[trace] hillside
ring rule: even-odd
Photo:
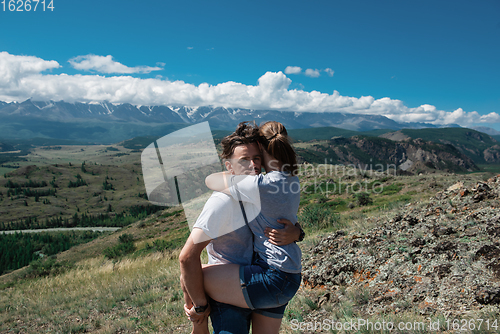
[[[500,163],[500,147],[498,142],[491,136],[484,133],[469,129],[461,128],[445,128],[443,129],[421,129],[417,130],[411,129],[405,129],[398,131],[404,135],[414,139],[420,138],[426,141],[430,141],[443,144],[448,144],[452,145],[464,154],[471,158],[476,164],[493,163]]]
[[[343,137],[347,138],[358,135],[373,136],[378,136],[393,130],[386,130],[382,129],[378,130],[362,131],[355,131],[349,130],[333,127],[316,127],[318,128],[296,129],[292,129],[288,131],[289,136],[296,142],[304,142],[318,140],[328,140],[332,139],[336,137]]]
[[[333,127],[318,127],[320,128],[296,129],[289,130],[290,137],[296,142],[321,141],[334,139],[338,137],[349,138],[356,136],[367,136],[374,137],[376,136],[400,142],[406,139],[421,139],[424,141],[453,146],[468,157],[473,160],[475,164],[486,164],[490,163],[495,164],[500,163],[500,146],[495,136],[491,136],[481,132],[474,130],[462,128],[443,128],[403,129],[395,132],[390,130],[376,130],[360,132],[347,130]],[[333,159],[328,162],[336,160],[331,157],[327,157]]]
[[[37,266],[26,267],[0,277],[0,333],[12,330],[25,333],[38,333],[42,331],[69,332],[73,333],[89,331],[103,333],[114,331],[128,332],[132,328],[138,330],[175,332],[182,328],[187,328],[187,324],[181,315],[182,305],[181,292],[178,282],[179,273],[177,261],[178,251],[187,238],[189,231],[184,215],[178,208],[171,208],[138,221],[111,235],[104,235],[88,243],[77,246],[57,255],[56,263],[49,259]],[[118,247],[125,236],[133,241],[134,254],[130,256],[110,259],[103,256],[107,249]],[[21,303],[31,310],[27,314],[17,307]]]
[[[343,169],[303,166],[300,177],[304,191],[299,217],[308,234],[301,246],[303,252],[304,284],[288,307],[280,333],[294,334],[294,321],[314,321],[322,318],[348,322],[360,318],[375,321],[383,315],[386,321],[423,321],[443,319],[443,314],[466,318],[482,316],[493,320],[498,301],[485,295],[495,296],[495,281],[488,281],[494,273],[487,265],[495,260],[495,247],[485,233],[495,237],[499,222],[491,219],[498,204],[498,178],[480,184],[481,174],[460,175],[436,173],[431,176],[399,176],[389,173],[363,172],[349,167]],[[190,328],[182,310],[182,295],[178,281],[179,273],[177,257],[188,232],[184,216],[178,208],[170,208],[135,222],[122,230],[76,247],[56,256],[61,266],[52,265],[45,274],[37,278],[35,269],[28,267],[0,277],[0,332],[38,333],[42,331],[63,332],[127,333],[142,332],[190,333]],[[103,254],[107,248],[119,245],[124,235],[129,235],[135,249],[128,255],[109,260]],[[490,285],[481,285],[478,290],[469,292],[468,271],[457,277],[456,272],[469,258],[471,264],[485,266],[472,269],[476,280]],[[450,293],[461,288],[462,281],[467,293],[453,295],[449,301],[450,309],[440,308],[440,300],[448,295],[444,288],[437,288],[444,282],[454,285]],[[484,313],[466,313],[459,307],[472,296],[490,304],[484,305],[476,300],[474,311]],[[385,257],[390,263],[379,271],[387,274],[385,285],[369,285],[385,278],[382,274],[375,276],[371,267],[382,263]],[[370,201],[361,202],[354,184],[368,184]],[[336,183],[338,192],[324,192],[326,183]],[[464,181],[464,186],[449,187],[460,180]],[[408,294],[405,287],[414,287],[415,291]],[[375,183],[381,191],[372,192]],[[338,246],[346,252],[333,252]],[[384,293],[386,288],[391,290],[394,284],[394,292]]]
[[[445,170],[459,172],[474,171],[479,169],[471,159],[449,144],[441,144],[420,140],[394,141],[378,137],[355,136],[348,138],[336,138],[331,140],[318,142],[309,142],[307,146],[297,144],[297,151],[302,161],[306,161],[310,163],[321,163],[354,165],[369,169],[384,169],[391,168],[410,172],[430,170]]]
[[[359,299],[352,301],[358,305],[358,312],[372,314],[390,314],[404,312],[411,309],[417,310],[423,315],[432,316],[438,313],[445,313],[447,318],[456,318],[485,312],[492,323],[499,314],[500,296],[500,218],[498,210],[500,203],[500,175],[483,182],[460,182],[436,193],[429,201],[413,202],[398,212],[392,212],[386,216],[370,218],[370,228],[363,231],[349,231],[340,230],[323,238],[312,248],[304,265],[303,281],[307,286],[318,287],[328,291],[328,303],[342,303],[347,288],[357,292]],[[319,309],[304,318],[310,321],[316,319],[326,310]]]
[[[154,141],[158,139],[163,136],[141,136],[123,141],[117,144],[127,149],[137,150],[141,150],[145,148]],[[231,131],[227,130],[212,130],[213,140],[217,143],[224,137],[232,133]]]
[[[17,229],[21,226],[25,226],[28,219],[31,225],[43,227],[50,220],[54,218],[74,220],[75,215],[80,217],[84,215],[96,217],[103,214],[112,217],[119,213],[126,212],[133,207],[150,205],[145,196],[142,173],[140,164],[126,164],[119,166],[85,163],[73,164],[69,162],[41,167],[30,165],[24,166],[6,175],[0,179],[0,223],[1,229]]]

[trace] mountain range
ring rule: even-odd
[[[234,129],[239,122],[247,120],[255,120],[257,124],[271,120],[279,121],[289,129],[320,127],[334,127],[357,131],[365,131],[377,129],[392,129],[436,127],[435,125],[420,123],[400,123],[383,116],[350,114],[334,112],[291,112],[271,110],[257,110],[204,106],[197,107],[181,106],[136,106],[129,104],[113,104],[108,102],[72,103],[61,101],[34,101],[30,99],[23,102],[0,102],[0,115],[2,122],[0,129],[2,138],[17,139],[24,139],[37,137],[48,138],[94,140],[98,142],[115,142],[141,135],[165,134],[165,125],[170,125],[170,130],[201,122],[208,121],[212,129]]]

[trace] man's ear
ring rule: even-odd
[[[232,165],[230,161],[229,160],[225,160],[225,162],[224,163],[227,170],[227,171],[232,172]]]

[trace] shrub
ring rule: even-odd
[[[119,241],[122,243],[129,243],[134,241],[134,239],[133,235],[126,233],[119,236]]]
[[[324,205],[307,205],[301,212],[298,216],[298,220],[301,226],[313,229],[322,229],[338,223],[340,219],[339,214],[332,211],[328,206]]]
[[[111,247],[106,248],[103,253],[107,258],[111,259],[115,259],[124,256],[133,252],[137,249],[136,248],[133,242],[135,240],[131,234],[124,234],[119,237],[119,243]]]
[[[355,197],[359,206],[365,206],[373,203],[373,201],[369,193],[361,192],[356,194],[355,193]]]
[[[62,273],[67,270],[72,268],[72,265],[68,262],[57,262],[55,256],[51,256],[47,258],[42,258],[31,262],[26,273],[26,277],[32,278],[52,275],[57,275]]]
[[[156,239],[158,240],[153,241],[153,244],[146,243],[146,244],[145,248],[141,251],[144,253],[155,252],[161,252],[178,247],[178,245],[175,241],[169,241],[161,239]]]

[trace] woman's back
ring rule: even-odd
[[[300,186],[298,177],[294,176],[289,176],[289,173],[276,171],[273,171],[265,175],[241,177],[234,178],[230,190],[234,198],[245,202],[249,202],[260,208],[260,212],[255,219],[249,221],[249,226],[255,236],[254,243],[254,250],[271,266],[286,272],[297,273],[301,273],[301,252],[299,247],[294,243],[283,246],[278,246],[270,243],[264,232],[266,227],[280,229],[284,226],[276,221],[279,219],[285,218],[295,224],[297,221],[297,215],[300,199]]]

